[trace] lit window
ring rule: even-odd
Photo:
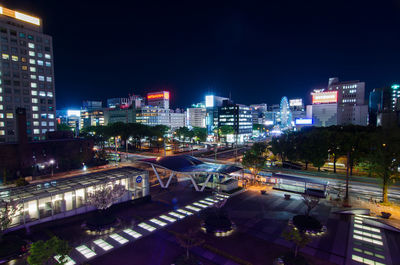
[[[28,61],[27,60],[25,57],[21,57],[21,61],[24,62]]]
[[[1,95],[0,98],[0,102],[3,101],[3,97]]]
[[[47,132],[47,129],[42,129],[42,132],[43,134]]]
[[[45,97],[46,95],[45,91],[40,91],[39,94],[39,96]]]
[[[51,66],[51,62],[45,62],[46,67],[50,67]]]
[[[49,97],[53,97],[53,93],[51,92],[47,92],[47,96]]]
[[[35,44],[33,43],[28,43],[28,47],[33,49],[34,47],[35,49]]]
[[[32,111],[38,111],[38,106],[32,106]]]
[[[39,114],[35,113],[36,114],[32,114],[33,119],[38,119],[39,118]]]
[[[18,56],[12,55],[12,61],[16,61],[17,63],[18,59]]]
[[[45,54],[45,58],[47,59],[51,59],[51,55],[49,54]]]
[[[43,55],[42,53],[38,53],[37,55],[40,59],[41,57],[42,59]]]
[[[38,99],[36,98],[32,98],[32,103],[38,103]]]
[[[36,75],[30,75],[31,80],[32,79],[36,79]]]
[[[25,65],[24,64],[21,68],[22,70],[27,71],[28,67]]]
[[[33,132],[35,134],[40,134],[40,130],[38,129],[34,129]]]
[[[52,77],[46,77],[46,81],[48,82],[52,82]]]
[[[13,113],[6,113],[6,118],[11,119],[13,118]]]
[[[9,55],[7,54],[2,54],[2,59],[8,60],[9,59]]]
[[[3,136],[5,135],[5,131],[4,130],[0,130],[0,135]]]
[[[39,60],[37,61],[38,65],[43,66],[43,61],[41,60]]]
[[[36,63],[35,59],[29,59],[29,63],[31,64],[35,64]]]
[[[29,56],[35,56],[35,52],[33,51],[29,51]]]
[[[31,84],[31,88],[37,88],[37,83],[32,82]]]
[[[39,80],[40,81],[44,81],[44,76],[40,76],[40,74],[38,78]]]
[[[3,105],[0,105],[0,110],[3,110]],[[0,114],[0,118],[3,118],[3,114]]]
[[[39,121],[34,121],[33,124],[33,126],[39,126]]]
[[[31,93],[32,96],[37,96],[37,91],[36,90],[32,90]]]
[[[4,122],[0,121],[0,127],[4,127]]]
[[[49,122],[49,126],[54,126],[54,122]]]
[[[48,114],[48,118],[50,119],[54,119],[54,114]]]
[[[30,71],[32,72],[36,72],[36,67],[30,67]]]
[[[47,126],[47,122],[46,121],[42,121],[41,124],[41,126]]]

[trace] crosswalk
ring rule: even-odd
[[[109,252],[121,246],[139,239],[173,223],[199,212],[202,210],[212,206],[218,202],[229,198],[229,196],[224,194],[216,194],[215,196],[211,196],[197,201],[176,210],[165,213],[158,216],[142,222],[134,226],[109,235],[104,237],[104,236],[77,246],[65,257],[66,265],[72,265],[85,263],[89,260]],[[54,256],[54,260],[58,263],[60,263],[60,256]]]

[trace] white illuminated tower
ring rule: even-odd
[[[1,51],[0,60],[1,70],[0,83],[0,142],[12,142],[17,140],[16,115],[16,108],[26,108],[27,118],[27,133],[30,140],[38,140],[45,139],[46,132],[55,130],[55,97],[53,53],[52,40],[51,36],[44,34],[42,28],[42,23],[41,19],[21,12],[8,9],[4,7],[0,7],[0,47]]]

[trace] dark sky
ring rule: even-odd
[[[184,107],[204,99],[204,95],[208,92],[227,97],[230,91],[234,102],[246,104],[265,102],[269,104],[278,103],[282,96],[309,98],[309,91],[326,86],[329,77],[337,76],[342,80],[361,80],[366,82],[367,90],[386,85],[400,79],[400,1],[338,1],[324,0],[288,1],[282,0],[253,2],[249,1],[153,1],[35,0],[8,0],[0,3],[6,7],[30,13],[43,19],[45,33],[52,35],[54,49],[57,110],[68,106],[80,106],[82,100],[124,96],[131,93],[144,95],[148,91],[164,89],[171,90],[172,107]]]

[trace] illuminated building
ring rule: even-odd
[[[162,91],[160,92],[156,92],[148,93],[147,96],[147,102],[149,106],[161,108],[165,109],[169,109],[170,103],[169,105],[170,96],[170,92],[166,91]]]
[[[312,105],[307,106],[307,118],[312,118],[315,126],[345,125],[349,124],[365,126],[368,125],[368,107],[365,103],[364,97],[365,95],[365,82],[353,81],[339,82],[339,78],[330,78],[327,89],[314,90],[312,94]]]
[[[45,139],[47,131],[54,131],[56,127],[55,116],[55,100],[53,50],[51,36],[44,34],[43,32],[41,19],[21,12],[8,9],[4,7],[0,7],[0,39],[1,51],[0,102],[0,142],[13,142],[17,140],[16,109],[19,107],[26,109],[27,117],[27,131],[28,139],[33,140]]]
[[[225,126],[231,126],[234,131],[234,135],[227,135],[227,142],[233,142],[243,143],[248,140],[249,140],[252,135],[253,127],[251,108],[247,106],[239,104],[234,104],[229,101],[224,101],[224,105],[218,108],[218,127]]]
[[[149,195],[149,183],[148,172],[131,167],[123,167],[121,168],[113,169],[100,172],[90,173],[54,180],[50,182],[41,182],[20,187],[8,188],[2,190],[2,198],[9,200],[13,200],[18,201],[19,205],[18,209],[13,217],[10,225],[7,231],[11,231],[42,223],[85,213],[96,210],[94,206],[89,205],[88,200],[88,195],[98,189],[103,185],[122,185],[126,191],[123,196],[112,204],[116,204],[145,197]],[[80,141],[80,139],[75,139],[75,141]]]
[[[190,107],[192,108],[187,108],[186,112],[187,116],[186,120],[188,126],[205,128],[206,126],[206,110],[205,105],[200,105],[195,106]]]
[[[340,125],[352,124],[355,125],[368,126],[368,106],[365,102],[365,82],[355,81],[351,81],[339,82],[339,78],[330,78],[328,85],[328,91],[338,91],[337,100],[338,109],[337,112],[337,124]]]
[[[370,93],[369,100],[369,110],[370,124],[376,126],[389,127],[400,126],[400,86],[397,84],[393,84],[393,85],[381,88],[375,89]]]
[[[102,101],[95,101],[85,100],[87,101],[83,101],[82,105],[82,109],[85,110],[91,111],[94,110],[101,110],[102,108]]]
[[[303,99],[299,98],[294,98],[296,99],[290,99],[289,101],[289,105],[292,115],[292,120],[294,121],[297,119],[301,119],[306,118],[305,106],[304,105]]]
[[[82,129],[91,126],[101,126],[105,125],[104,116],[104,111],[102,110],[82,110],[81,113],[80,125],[80,129]]]
[[[252,116],[252,120],[253,124],[264,124],[265,112],[267,112],[267,104],[263,103],[264,104],[254,104],[250,105]]]
[[[129,99],[127,98],[109,98],[111,99],[107,99],[107,108],[124,108],[129,107]]]
[[[229,101],[229,99],[224,97],[221,97],[213,95],[206,95],[205,97],[206,117],[206,123],[207,133],[211,136],[214,132],[214,128],[218,126],[218,108],[222,106],[224,101]]]
[[[156,107],[148,106],[144,106],[136,111],[136,122],[151,126],[162,125],[168,126],[171,129],[179,128],[180,127],[184,127],[186,123],[186,113],[179,110],[174,111],[172,110]]]

